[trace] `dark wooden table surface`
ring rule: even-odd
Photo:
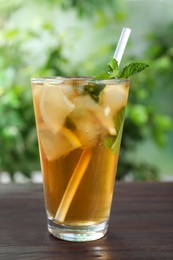
[[[143,259],[148,260],[159,259],[164,260],[173,259],[173,183],[125,183],[117,182],[115,188],[109,231],[105,237],[94,242],[80,243],[62,241],[53,237],[47,232],[42,185],[40,184],[0,184],[0,259],[14,259],[18,260],[22,259],[51,260],[57,259],[64,260],[76,260],[93,259],[106,260],[110,259],[117,260],[138,260]]]

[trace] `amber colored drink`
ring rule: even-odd
[[[43,179],[46,209],[48,218],[48,230],[55,236],[62,239],[72,241],[88,241],[101,238],[107,231],[112,199],[121,138],[123,126],[125,107],[127,102],[129,87],[129,81],[121,79],[117,80],[94,80],[91,78],[64,78],[38,78],[32,79],[32,88],[37,131]]]

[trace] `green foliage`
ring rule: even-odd
[[[114,12],[112,12],[118,20],[124,20],[125,16],[124,11],[125,13],[124,6],[124,0],[109,0],[109,5],[108,2],[105,0],[99,0],[99,6],[98,4],[98,0],[87,0],[83,1],[79,0],[65,0],[67,1],[61,0],[44,0],[44,1],[47,5],[54,6],[55,4],[59,4],[61,7],[61,8],[65,10],[70,9],[75,9],[77,12],[79,16],[79,17],[88,16],[91,18],[92,18],[91,14],[96,14],[97,12],[101,14],[102,14],[108,10],[110,10]],[[39,1],[42,3],[44,2],[41,0]]]
[[[31,101],[26,92],[22,86],[15,86],[7,91],[1,92],[0,101],[0,110],[2,114],[0,124],[0,145],[1,143],[0,152],[0,170],[8,171],[12,179],[15,171],[20,171],[29,178],[31,171],[35,168],[33,167],[38,167],[34,161],[37,157],[37,150],[36,152],[37,142],[35,132],[35,124],[33,116],[33,111],[31,105]]]
[[[1,117],[0,124],[0,172],[5,171],[9,172],[12,179],[15,171],[20,171],[30,178],[31,171],[40,169],[38,150],[31,93],[30,78],[35,76],[72,75],[94,75],[104,70],[106,62],[112,57],[112,52],[115,48],[115,40],[113,36],[110,41],[104,42],[113,24],[117,24],[126,18],[126,10],[124,1],[118,0],[117,1],[111,0],[109,5],[103,0],[99,2],[95,0],[80,1],[76,0],[60,1],[62,0],[38,1],[31,0],[27,3],[18,0],[13,2],[12,7],[4,1],[5,5],[0,7],[3,10],[0,25],[5,25],[0,31],[0,113]],[[173,79],[172,66],[173,51],[170,29],[167,31],[164,29],[149,37],[150,43],[149,48],[150,52],[146,54],[151,66],[147,71],[135,76],[132,80],[128,107],[126,112],[126,116],[119,162],[118,179],[121,179],[129,173],[133,173],[134,179],[140,179],[145,180],[158,178],[158,171],[153,165],[149,165],[143,162],[129,161],[128,154],[135,150],[138,145],[151,137],[161,147],[165,145],[168,131],[172,130],[171,112],[164,115],[155,94],[167,89],[171,89],[170,85]],[[38,11],[36,22],[23,27],[12,21],[20,18],[23,8],[27,9],[27,5]],[[67,18],[66,12],[72,13],[78,23],[71,27],[68,24],[60,29],[52,19],[53,11],[58,13],[60,9]],[[80,39],[82,35],[87,33],[87,36],[82,43],[87,42],[76,58],[74,52],[75,46]],[[83,26],[87,26],[89,22],[91,27],[87,27],[87,32]],[[167,108],[169,102],[165,102],[165,113]],[[103,42],[105,46],[99,46]],[[62,23],[65,23],[65,17]],[[91,50],[90,54],[87,49]],[[67,49],[71,50],[67,53]],[[170,107],[168,111],[172,111]],[[136,60],[137,57],[132,57]]]

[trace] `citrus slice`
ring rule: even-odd
[[[47,125],[47,126],[54,134],[62,127],[65,122],[66,118],[73,110],[75,106],[74,105],[66,96],[63,92],[61,88],[58,86],[51,85],[45,82],[44,87],[42,93],[40,105],[40,109],[43,120]]]
[[[80,147],[81,145],[80,141],[74,133],[68,129],[64,127],[59,130],[56,134],[53,134],[46,126],[42,126],[39,130],[39,137],[41,145],[48,160],[52,161],[57,159],[61,157],[66,155],[73,150]]]

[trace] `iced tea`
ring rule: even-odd
[[[127,102],[129,87],[129,81],[124,79],[100,80],[95,80],[91,78],[38,78],[32,79],[32,87],[38,139],[44,187],[45,201],[48,218],[48,229],[54,235],[60,238],[68,240],[82,241],[93,240],[101,237],[106,233],[107,229],[113,193],[115,177],[117,165],[124,118],[125,108]],[[94,232],[98,234],[93,235]]]

